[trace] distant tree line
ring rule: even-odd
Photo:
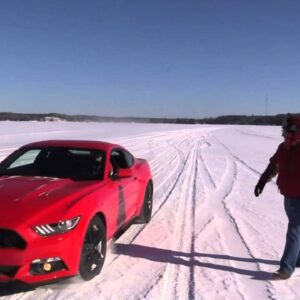
[[[230,124],[253,125],[281,125],[286,117],[289,115],[300,115],[300,114],[280,114],[271,116],[251,115],[229,115],[212,118],[204,118],[200,119],[190,118],[149,118],[127,117],[110,117],[90,115],[70,115],[54,113],[44,114],[18,113],[6,112],[0,112],[0,121],[56,121],[60,120],[74,122],[124,122],[147,123],[161,123],[184,124]]]

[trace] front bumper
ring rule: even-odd
[[[35,283],[51,281],[64,277],[68,277],[77,275],[83,239],[83,231],[80,226],[66,233],[45,237],[39,236],[30,228],[23,230],[19,230],[18,233],[26,242],[26,247],[23,249],[19,249],[11,247],[5,248],[0,246],[0,282],[21,281],[27,283]],[[43,270],[43,264],[49,260],[52,267],[47,266]]]

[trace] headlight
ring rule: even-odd
[[[79,222],[80,218],[79,216],[68,220],[62,221],[57,222],[57,223],[41,225],[37,226],[34,227],[35,232],[39,234],[39,235],[46,236],[57,234],[61,234],[71,230],[76,227],[76,226]]]

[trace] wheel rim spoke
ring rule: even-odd
[[[146,194],[147,198],[145,199],[144,212],[148,219],[149,218],[150,218],[152,210],[152,189],[149,185],[147,188],[147,190]]]
[[[103,241],[100,234],[99,233],[99,229],[97,225],[93,225],[87,232],[85,241],[82,253],[82,255],[87,265],[88,270],[91,272],[96,272],[99,267],[100,267],[101,263],[101,262],[104,258],[104,254],[103,252],[104,248],[103,245]]]

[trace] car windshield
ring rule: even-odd
[[[75,180],[102,180],[104,174],[105,152],[100,150],[90,149],[78,149],[62,147],[48,147],[46,148],[24,148],[16,151],[12,154],[0,164],[0,175],[7,175],[11,176],[15,175],[28,176],[54,177],[57,178],[69,178]]]

